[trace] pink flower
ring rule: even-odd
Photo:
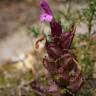
[[[41,22],[46,21],[47,22],[51,22],[53,19],[53,14],[47,2],[43,1],[41,4],[41,7],[44,11],[45,12],[41,14],[40,18]]]
[[[41,22],[46,21],[47,22],[51,22],[53,18],[53,16],[45,13],[42,13],[40,17]]]
[[[40,15],[40,18],[41,22],[45,21],[50,23],[51,29],[51,33],[53,37],[56,36],[60,36],[62,32],[62,27],[60,23],[59,25],[59,23],[55,21],[52,10],[51,9],[46,1],[43,1],[41,4],[41,8],[42,8],[44,12]]]

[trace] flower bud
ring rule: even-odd
[[[51,22],[50,21],[51,31],[52,37],[56,36],[60,36],[62,32],[62,28],[61,24],[60,24],[54,20]]]
[[[71,45],[73,38],[74,34],[70,32],[65,32],[67,33],[62,33],[61,37],[60,41],[61,39],[61,47],[64,49],[69,49]]]
[[[62,49],[54,43],[50,42],[52,43],[48,42],[46,44],[46,49],[48,54],[50,58],[55,59],[59,58],[60,57],[62,53]]]

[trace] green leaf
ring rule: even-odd
[[[31,32],[33,32],[36,37],[40,34],[39,33],[38,28],[37,30],[34,26],[31,30]]]

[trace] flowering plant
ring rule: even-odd
[[[46,56],[43,60],[44,67],[47,69],[48,73],[50,79],[48,79],[48,85],[46,86],[41,85],[36,82],[38,81],[33,81],[31,85],[33,89],[34,89],[45,95],[50,94],[53,96],[71,96],[77,92],[81,86],[83,82],[82,74],[81,73],[81,69],[77,61],[75,56],[74,55],[71,50],[71,46],[73,39],[73,38],[75,34],[75,24],[72,25],[68,32],[63,32],[62,27],[60,23],[56,21],[53,15],[53,13],[48,4],[46,1],[43,1],[41,4],[41,8],[42,8],[44,12],[41,14],[40,19],[43,23],[45,21],[50,23],[51,30],[50,41],[46,40],[45,47],[45,48],[47,52],[48,56]]]

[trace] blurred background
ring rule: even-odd
[[[44,46],[44,42],[40,42],[40,47],[39,49],[35,49],[34,44],[42,35],[42,29],[43,27],[46,34],[48,34],[46,32],[50,31],[49,27],[47,24],[41,25],[39,18],[41,10],[40,5],[39,7],[40,1],[41,0],[0,0],[0,92],[1,96],[38,96],[33,94],[35,93],[29,91],[33,91],[25,88],[22,89],[21,87],[27,82],[37,77],[44,72],[46,73],[45,70],[42,65],[42,60],[45,54]],[[95,3],[94,3],[92,8],[90,6],[90,2],[95,2],[96,2],[96,0],[48,0],[50,5],[53,10],[57,20],[61,20],[64,30],[67,30],[70,25],[74,22],[76,23],[76,36],[73,43],[73,50],[77,57],[79,62],[83,68],[82,69],[84,73],[84,76],[88,79],[87,77],[92,77],[92,82],[89,80],[87,83],[88,86],[84,85],[85,91],[82,92],[77,94],[77,96],[96,96],[96,82],[95,78],[93,81],[93,77],[96,78],[96,11],[92,14],[93,11],[90,9],[94,8],[96,9]],[[94,87],[94,91],[90,91],[88,90],[93,90]],[[38,72],[38,74],[35,73]]]
[[[39,4],[40,0],[0,0],[0,55],[1,53],[0,59],[0,63],[2,63],[6,60],[8,60],[16,55],[16,52],[25,52],[30,50],[32,45],[33,37],[27,34],[29,33],[28,30],[29,29],[35,24],[40,21],[39,20],[40,10],[41,10]],[[65,0],[48,0],[50,1],[50,5],[53,7],[54,11],[58,11],[59,10],[63,12],[66,11],[66,2],[69,2]],[[86,7],[88,4],[88,0],[72,0],[71,11],[74,10],[78,12],[80,9]],[[75,33],[82,33],[84,34],[87,30],[86,26],[87,25],[83,24],[80,26],[81,27],[76,29],[80,29]],[[58,4],[59,2],[59,6],[57,7],[56,7]],[[21,39],[22,37],[22,41]],[[27,45],[27,49],[26,47]]]

